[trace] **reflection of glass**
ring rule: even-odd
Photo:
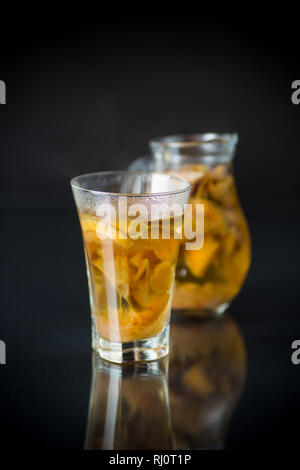
[[[93,327],[93,347],[103,358],[118,363],[130,361],[157,359],[168,354],[169,329],[169,319],[176,264],[180,241],[175,235],[176,223],[181,222],[185,204],[188,200],[190,185],[186,180],[167,175],[147,173],[105,172],[79,176],[71,182],[81,224],[88,271]],[[181,212],[175,218],[170,209],[163,219],[159,217],[158,207],[171,208],[175,203]],[[169,228],[168,238],[164,237],[163,229],[167,224]]]
[[[166,372],[167,374],[168,358],[146,363],[139,362],[125,367],[115,364],[107,363],[94,353],[93,358],[93,374],[90,398],[90,404],[85,446],[86,450],[107,449],[129,450],[138,449],[172,449],[172,444]]]
[[[93,355],[93,374],[85,449],[116,449],[120,450],[149,449],[222,449],[231,417],[244,385],[246,374],[246,351],[241,334],[234,320],[228,314],[218,318],[212,318],[204,321],[179,322],[171,325],[171,339],[170,356],[159,361],[144,363],[140,362],[126,367],[105,362],[97,355]],[[166,374],[169,360],[169,380]]]
[[[159,171],[185,178],[192,183],[190,202],[194,207],[198,204],[204,204],[204,247],[198,250],[184,250],[184,240],[179,253],[176,274],[176,280],[173,299],[173,307],[178,313],[201,316],[205,316],[223,312],[240,290],[247,274],[250,262],[250,238],[246,220],[241,208],[236,189],[232,165],[237,139],[237,134],[208,134],[182,135],[172,136],[155,139],[150,142],[153,158],[142,158],[137,160],[130,165],[130,170],[153,171]],[[193,222],[195,225],[196,217],[194,210]]]
[[[246,349],[240,331],[232,318],[228,314],[218,318],[207,319],[200,322],[177,323],[171,325],[171,344],[169,361],[169,391],[172,427],[175,449],[218,449],[223,447],[227,429],[233,411],[243,388],[246,376]]]

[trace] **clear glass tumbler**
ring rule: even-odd
[[[184,206],[187,202],[191,185],[184,179],[164,174],[129,172],[101,172],[78,176],[71,181],[72,188],[82,229],[88,276],[92,319],[92,345],[102,358],[117,363],[145,360],[155,360],[168,354],[169,342],[169,322],[176,265],[180,242],[177,229],[182,225]]]

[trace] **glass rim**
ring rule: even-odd
[[[150,147],[182,148],[195,147],[203,145],[212,144],[217,144],[224,145],[226,148],[228,145],[228,152],[232,151],[236,145],[238,141],[238,133],[234,132],[230,133],[207,132],[203,133],[195,133],[167,135],[162,137],[152,138],[149,143]]]
[[[103,171],[86,173],[78,175],[72,178],[70,182],[72,188],[89,193],[97,195],[118,196],[135,197],[154,197],[169,196],[179,194],[186,192],[191,189],[191,183],[187,180],[183,178],[176,176],[159,172],[130,171],[115,171]],[[80,185],[75,183],[79,178],[86,177],[104,176],[106,175],[134,175],[138,176],[145,175],[156,175],[163,176],[164,178],[176,180],[184,184],[185,187],[176,190],[155,192],[145,193],[126,193],[107,191],[96,190],[84,188]]]

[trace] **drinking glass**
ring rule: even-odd
[[[180,242],[180,228],[191,185],[185,180],[174,176],[154,173],[124,172],[99,172],[79,176],[70,181],[79,215],[83,238],[87,269],[92,319],[92,345],[102,358],[116,363],[157,359],[168,354],[169,342],[169,321],[176,264]]]

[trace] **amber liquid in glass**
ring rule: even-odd
[[[99,235],[99,219],[94,214],[79,214],[82,229],[88,268],[89,284],[94,325],[101,338],[115,342],[127,342],[149,338],[158,335],[163,329],[169,318],[177,257],[180,244],[180,240],[174,238],[174,228],[182,221],[170,219],[170,239],[163,239],[162,232],[162,221],[150,222],[140,225],[139,230],[147,232],[149,238],[145,239],[141,238],[135,239],[129,237],[125,239],[121,238],[120,233],[124,234],[128,227],[130,220],[116,224],[116,236],[110,239],[102,239]],[[158,239],[151,239],[151,227],[157,223]]]

